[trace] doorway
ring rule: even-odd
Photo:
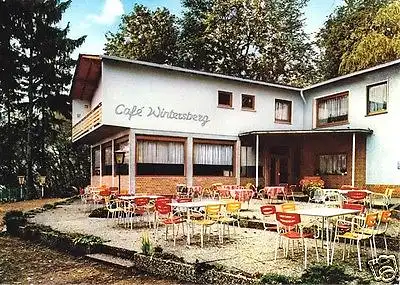
[[[272,156],[271,154],[270,176],[270,185],[278,185],[284,183],[289,183],[289,177],[288,168],[289,160],[288,156],[281,155],[277,155],[273,154]]]

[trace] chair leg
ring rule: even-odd
[[[204,234],[205,228],[203,225],[201,228],[201,248],[203,248],[204,240],[203,242],[204,238]]]
[[[358,258],[359,270],[362,271],[361,262],[361,251],[360,253],[361,249],[360,246],[360,242],[361,241],[357,240],[357,246]]]
[[[276,262],[277,258],[277,254],[279,247],[279,245],[281,241],[281,237],[279,237],[276,243],[275,252],[275,257],[274,259]]]
[[[305,242],[304,243],[305,256],[304,263],[304,267],[306,270],[307,266],[307,246]]]

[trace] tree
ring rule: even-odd
[[[7,9],[2,18],[4,34],[9,36],[2,39],[2,47],[11,46],[11,50],[14,54],[16,70],[10,70],[10,78],[15,78],[17,85],[8,85],[9,89],[4,88],[0,90],[3,99],[7,96],[7,91],[21,96],[16,99],[12,109],[18,120],[23,126],[15,131],[22,137],[20,154],[25,154],[25,159],[20,159],[17,168],[26,168],[27,184],[29,196],[34,197],[36,192],[34,187],[35,181],[34,177],[38,174],[47,174],[48,178],[52,175],[50,164],[54,158],[54,154],[51,150],[52,144],[63,142],[70,144],[69,139],[65,141],[65,137],[60,135],[63,131],[63,122],[69,119],[71,111],[67,88],[72,78],[71,69],[76,63],[70,56],[74,49],[82,44],[86,37],[81,37],[75,40],[68,38],[69,24],[64,29],[58,25],[64,12],[72,1],[46,0],[42,1],[32,0],[5,0],[1,2]],[[57,176],[54,180],[59,181],[61,177]]]
[[[341,63],[339,69],[339,74],[345,74],[370,67],[400,58],[400,2],[396,1],[379,9],[372,23],[370,30],[360,37],[359,41],[354,44],[351,50],[349,50],[343,54]]]
[[[377,14],[378,10],[386,5],[391,0],[345,0],[344,4],[336,9],[329,17],[324,26],[317,35],[317,42],[321,52],[321,59],[319,63],[319,69],[324,79],[336,77],[340,74],[339,69],[344,55],[351,50],[360,42],[363,37],[371,31],[371,26]]]
[[[175,64],[177,57],[177,49],[178,29],[176,25],[176,18],[165,8],[158,8],[153,12],[142,5],[135,4],[131,13],[122,17],[122,22],[119,27],[119,31],[115,33],[108,32],[106,35],[105,54],[139,60],[165,64]]]

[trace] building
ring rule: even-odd
[[[249,182],[260,186],[284,183],[295,184],[304,176],[320,175],[328,187],[338,187],[344,184],[369,187],[374,190],[383,190],[390,185],[400,187],[400,150],[397,146],[399,137],[396,124],[400,122],[400,96],[396,93],[400,86],[400,61],[395,61],[316,84],[303,89],[162,65],[107,56],[80,55],[71,88],[73,123],[72,139],[74,143],[87,143],[91,145],[92,185],[118,186],[118,174],[121,174],[121,189],[127,189],[131,192],[173,194],[177,184],[209,186],[215,182],[244,185]],[[125,163],[118,168],[114,163],[114,152],[121,149],[126,152]]]

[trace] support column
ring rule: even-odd
[[[129,158],[129,191],[127,191],[131,194],[135,194],[136,192],[136,138],[135,133],[133,129],[130,129],[129,136],[129,154],[128,152]]]
[[[352,186],[355,186],[355,164],[356,154],[355,150],[356,144],[356,135],[357,134],[353,133],[352,138],[352,175]]]
[[[193,186],[193,137],[188,137],[186,141],[185,166],[186,184],[188,187]]]
[[[91,144],[90,149],[90,184],[92,187],[93,183],[93,147]]]
[[[102,186],[102,178],[103,170],[102,172],[103,168],[102,155],[102,146],[101,143],[99,147],[100,151],[99,155],[100,159],[100,168],[99,173],[100,177],[99,178],[99,186]]]
[[[240,175],[241,157],[240,159],[241,151],[241,142],[239,138],[236,142],[235,149],[235,161],[234,159],[235,164],[234,166],[236,181],[236,185],[240,185]]]
[[[114,187],[115,185],[114,181],[115,175],[115,156],[114,151],[115,153],[115,149],[114,138],[111,142],[111,149],[112,159],[111,163],[112,161],[111,167],[112,165],[112,171],[111,175],[112,179],[111,177],[112,185],[110,186]]]
[[[259,185],[259,135],[256,135],[256,162],[255,160],[256,168],[256,189]]]

